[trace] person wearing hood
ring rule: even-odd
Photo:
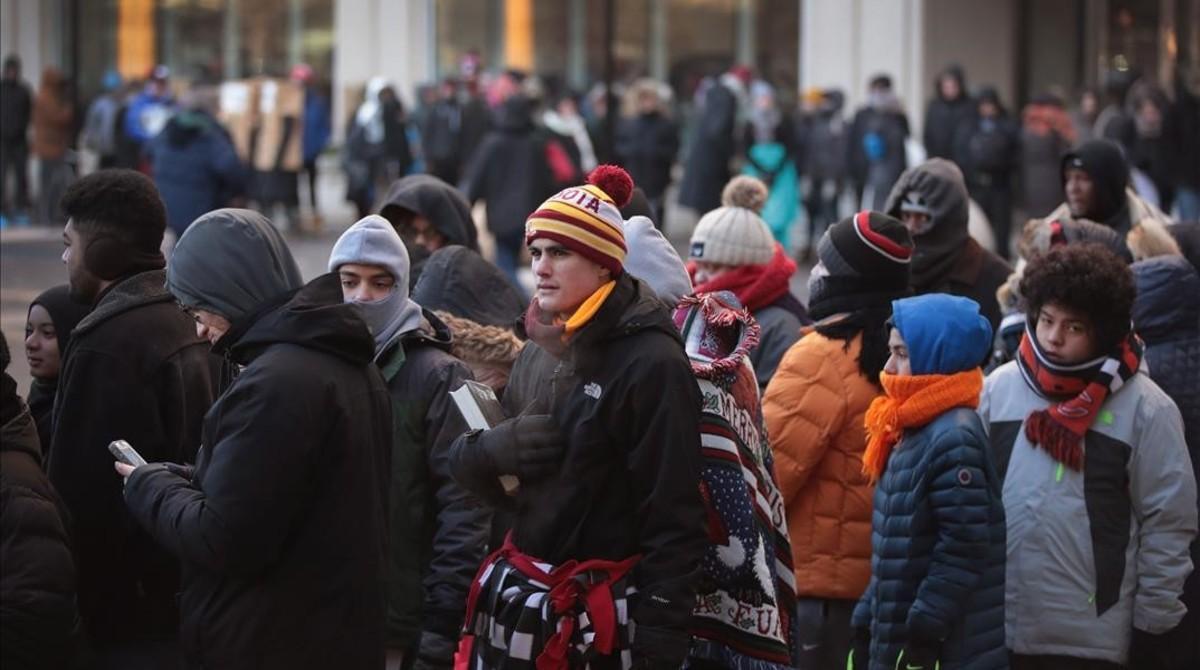
[[[962,126],[972,123],[977,116],[977,105],[968,92],[963,67],[956,65],[952,65],[939,73],[934,83],[936,95],[928,104],[925,115],[923,141],[928,158],[942,158],[954,161],[958,160],[957,143],[958,135]]]
[[[795,584],[790,561],[792,548],[785,519],[770,503],[781,498],[755,377],[747,354],[757,345],[759,329],[753,318],[730,291],[685,297],[674,311],[673,320],[680,331],[704,402],[700,428],[703,460],[699,485],[703,498],[709,541],[701,562],[703,573],[690,625],[693,641],[687,666],[691,668],[781,670],[790,669],[797,650],[795,619]],[[766,630],[758,624],[769,621]]]
[[[1047,220],[1085,219],[1108,226],[1123,236],[1131,232],[1135,226],[1141,225],[1164,231],[1171,223],[1170,219],[1156,207],[1139,197],[1129,186],[1130,176],[1129,166],[1121,147],[1111,140],[1099,139],[1087,142],[1063,155],[1060,164],[1060,176],[1065,202],[1047,216]]]
[[[648,79],[640,79],[630,88],[627,114],[619,121],[614,149],[619,161],[627,170],[650,203],[652,220],[660,226],[664,220],[666,191],[671,182],[671,170],[679,150],[679,130],[677,125],[667,114],[659,90],[658,82]]]
[[[523,245],[525,216],[554,191],[548,163],[545,139],[539,135],[532,119],[533,105],[525,95],[515,94],[508,97],[497,112],[495,126],[484,139],[465,171],[460,189],[471,205],[482,198],[486,203],[487,227],[496,239],[496,264],[510,279],[514,286],[519,286],[516,275]]]
[[[146,152],[151,164],[155,182],[167,208],[168,225],[177,237],[182,235],[188,226],[204,213],[229,205],[236,196],[242,195],[249,175],[237,154],[229,135],[212,115],[215,91],[193,89],[183,101],[179,112],[172,116],[161,133],[147,143]]]
[[[1006,583],[1006,635],[1014,669],[1122,667],[1134,658],[1136,667],[1156,667],[1170,635],[1187,613],[1179,598],[1192,567],[1188,548],[1197,535],[1196,483],[1179,408],[1148,375],[1143,343],[1130,328],[1135,292],[1133,276],[1125,261],[1097,244],[1055,246],[1029,263],[1019,286],[1027,304],[1027,325],[1016,359],[991,372],[985,382],[978,411],[989,431],[992,455],[1001,476],[1008,531],[1008,564]]]
[[[499,269],[472,250],[462,246],[452,245],[436,250],[425,264],[425,268],[412,293],[413,299],[426,309],[448,312],[458,317],[468,319],[482,325],[512,328],[525,309],[525,302]]]
[[[588,184],[559,192],[530,215],[526,230],[538,287],[522,324],[530,340],[520,354],[502,401],[509,418],[486,431],[472,431],[457,439],[451,451],[452,471],[462,483],[486,501],[513,513],[513,528],[506,541],[482,566],[467,611],[463,655],[478,667],[538,667],[679,668],[690,647],[689,624],[696,601],[694,589],[706,543],[703,504],[700,493],[700,395],[677,330],[661,301],[623,268],[626,246],[619,209],[628,199],[633,185],[622,169],[603,166],[590,175]],[[497,477],[515,475],[520,481],[514,495],[507,495]],[[553,606],[536,607],[548,594]]]
[[[793,539],[792,554],[798,600],[796,614],[800,646],[797,670],[821,670],[842,665],[851,645],[850,614],[870,579],[872,484],[862,471],[862,455],[865,444],[864,416],[872,400],[882,393],[877,381],[888,355],[885,324],[891,315],[891,300],[908,296],[908,276],[913,244],[903,223],[879,213],[862,212],[829,226],[817,246],[819,261],[809,278],[810,314],[819,321],[785,354],[765,393],[763,407],[787,523]]]
[[[1145,343],[1145,358],[1151,378],[1176,404],[1180,412],[1194,476],[1200,483],[1200,273],[1182,256],[1170,254],[1139,261],[1131,265],[1137,292],[1132,311],[1135,330]],[[1200,623],[1200,573],[1194,568],[1200,564],[1200,536],[1192,542],[1190,552],[1193,570],[1185,583],[1181,599],[1188,612],[1178,628],[1176,668],[1200,667],[1200,650],[1193,635]]]
[[[60,223],[59,200],[74,175],[73,168],[66,162],[66,156],[73,137],[74,107],[68,96],[67,81],[62,72],[54,67],[47,67],[43,72],[39,88],[33,103],[32,121],[32,153],[39,161],[39,180],[38,199],[39,223],[52,225]]]
[[[375,361],[388,387],[392,404],[391,481],[388,505],[388,546],[393,547],[388,564],[387,626],[388,668],[399,668],[406,658],[417,660],[405,667],[425,669],[451,666],[471,580],[484,555],[491,515],[453,480],[448,470],[448,447],[468,427],[449,395],[473,377],[470,368],[450,353],[453,339],[447,325],[408,296],[408,255],[404,244],[386,219],[374,214],[352,225],[335,243],[329,261],[329,271],[338,274],[345,300],[359,308],[375,339]]]
[[[43,292],[31,302],[27,315],[25,330],[25,350],[32,382],[28,398],[29,409],[36,422],[43,461],[48,456],[53,432],[53,408],[63,361],[63,355],[69,347],[72,329],[90,312],[90,306],[71,299],[68,285],[60,285]]]
[[[987,217],[995,234],[997,254],[1005,259],[1011,256],[1010,237],[1012,222],[1012,181],[1019,162],[1020,141],[1018,128],[1010,119],[994,87],[985,87],[977,97],[977,113],[960,125],[956,143],[955,160],[965,176],[970,196],[980,205]]]
[[[92,649],[91,662],[100,667],[166,667],[177,662],[179,564],[134,523],[121,500],[121,483],[110,472],[112,457],[106,448],[113,440],[126,440],[148,460],[191,461],[201,441],[201,422],[215,395],[214,366],[203,340],[164,286],[166,278],[160,246],[166,226],[166,211],[152,182],[138,172],[114,169],[98,171],[75,182],[61,200],[68,221],[63,233],[70,297],[92,307],[69,335],[53,409],[54,424],[46,471],[68,509],[79,577],[79,608]]]
[[[950,161],[935,158],[904,172],[888,197],[885,209],[887,214],[904,222],[912,235],[915,249],[911,265],[911,285],[917,295],[939,292],[969,297],[978,304],[994,330],[999,324],[1001,316],[995,293],[1012,272],[1012,267],[1000,257],[979,245],[968,233],[968,193],[961,170]]]
[[[800,337],[800,328],[810,322],[805,306],[790,293],[790,280],[797,266],[787,255],[758,213],[766,200],[766,187],[756,178],[742,176],[731,180],[722,193],[723,206],[704,215],[691,236],[688,267],[696,293],[732,290],[761,326],[760,346],[749,354],[761,389],[765,388],[784,354]]]
[[[408,145],[402,106],[389,82],[384,77],[374,77],[368,82],[363,100],[348,123],[342,161],[347,177],[347,199],[356,205],[360,218],[368,215],[375,200],[378,183],[393,176],[403,176],[412,162],[412,156]]]
[[[264,216],[249,210],[223,209],[201,216],[178,241],[166,279],[167,289],[195,322],[194,329],[237,373],[205,416],[202,446],[194,468],[151,456],[137,469],[119,462],[113,466],[125,481],[124,500],[135,521],[184,565],[184,577],[179,601],[183,616],[181,632],[186,660],[193,666],[231,668],[382,668],[384,663],[387,521],[392,415],[386,386],[374,365],[375,342],[357,307],[344,303],[337,275],[326,274],[301,287],[300,273],[281,235]]]
[[[999,670],[1008,668],[1008,652],[1005,646],[1005,510],[1001,498],[1001,480],[990,456],[987,433],[975,409],[985,380],[978,366],[990,347],[993,331],[973,300],[945,294],[931,294],[893,301],[888,344],[890,355],[879,378],[886,394],[873,400],[864,420],[868,438],[862,461],[863,472],[875,483],[871,581],[854,611],[855,644],[847,666],[853,670],[905,668],[909,670]]]
[[[720,206],[719,192],[731,177],[730,163],[736,153],[737,144],[742,135],[739,121],[746,107],[747,90],[752,78],[752,72],[744,66],[734,66],[710,87],[703,98],[688,146],[684,174],[678,197],[680,204],[700,212],[707,212]]]
[[[905,143],[910,133],[908,120],[892,88],[891,77],[880,74],[871,80],[866,104],[856,112],[848,137],[847,145],[849,173],[856,187],[856,201],[863,209],[882,210],[889,192],[907,166]]]
[[[76,572],[66,522],[68,512],[42,469],[43,455],[34,418],[17,393],[17,384],[7,371],[12,358],[6,339],[0,333],[0,473],[0,566],[0,599],[5,604],[0,611],[0,663],[6,668],[46,668],[52,670],[73,669],[78,640],[79,622],[76,597]]]
[[[410,280],[414,287],[420,276],[422,266],[429,255],[448,245],[460,245],[478,253],[478,234],[468,202],[455,187],[432,175],[409,175],[394,182],[389,189],[378,213],[390,222],[404,241],[414,260]]]
[[[781,110],[774,90],[766,82],[756,82],[752,87],[752,107],[745,133],[745,164],[743,173],[761,180],[768,187],[768,195],[760,213],[776,240],[787,249],[789,245],[789,233],[799,211],[799,189],[793,132],[794,122]]]

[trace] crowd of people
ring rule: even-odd
[[[885,77],[872,82],[872,103],[835,139],[834,92],[806,95],[808,138],[843,142],[844,153],[797,154],[749,71],[737,67],[703,87],[679,201],[702,212],[682,255],[660,231],[677,138],[658,86],[640,81],[614,142],[592,141],[594,127],[570,96],[541,111],[530,80],[507,72],[468,110],[456,85],[442,85],[420,126],[433,129],[410,144],[394,90],[379,80],[351,120],[347,143],[407,149],[372,151],[362,165],[360,217],[332,244],[324,275],[305,281],[277,221],[231,201],[180,209],[161,177],[114,164],[65,184],[60,198],[66,283],[41,293],[28,308],[25,349],[34,385],[20,393],[3,346],[0,657],[5,667],[106,668],[667,669],[1179,669],[1200,665],[1197,478],[1200,474],[1200,223],[1173,221],[1140,189],[1136,154],[1103,135],[1063,148],[1051,177],[1056,202],[1013,235],[1013,263],[975,240],[968,223],[977,174],[953,155],[967,131],[925,139],[932,156],[913,165],[891,151],[908,129]],[[782,155],[822,185],[808,207],[833,221],[814,229],[806,302],[791,291],[798,264],[778,223],[799,196],[777,197]],[[986,126],[994,95],[951,105],[966,84],[954,72],[943,78],[934,128]],[[191,117],[203,104],[166,114],[146,156],[178,168],[171,137],[216,131]],[[485,259],[470,206],[483,199],[496,253]],[[860,187],[866,208],[840,216],[838,190]],[[469,117],[497,109],[495,124],[469,130]],[[116,440],[126,441],[146,463],[113,455]],[[533,297],[514,277],[527,256]],[[744,174],[734,176],[736,151],[749,148]],[[738,125],[742,103],[755,110],[749,125]]]

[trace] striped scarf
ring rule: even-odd
[[[1109,395],[1117,392],[1139,369],[1144,348],[1140,339],[1132,332],[1109,354],[1079,364],[1066,366],[1053,363],[1045,356],[1032,329],[1032,324],[1027,323],[1025,333],[1020,343],[1017,358],[1019,367],[1027,384],[1042,397],[1057,401],[1048,408],[1031,413],[1025,423],[1026,437],[1031,443],[1044,449],[1057,461],[1076,471],[1082,470],[1084,437],[1099,415],[1101,407]]]
[[[455,670],[487,670],[495,667],[510,670],[563,670],[588,667],[598,670],[628,670],[632,665],[631,649],[633,630],[628,599],[636,592],[628,575],[641,556],[635,556],[619,562],[602,560],[570,561],[556,567],[523,553],[511,542],[511,533],[502,546],[484,561],[469,591],[463,635],[455,659]]]

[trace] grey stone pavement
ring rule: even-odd
[[[24,227],[9,227],[0,231],[0,327],[14,356],[9,372],[17,380],[22,397],[27,394],[30,379],[23,351],[24,328],[29,302],[45,289],[66,282],[66,271],[61,259],[63,249],[60,226],[31,225]],[[306,280],[324,273],[329,252],[340,233],[356,219],[352,205],[343,201],[344,181],[335,161],[323,166],[318,186],[318,201],[324,223],[320,234],[284,232],[290,247]],[[678,250],[685,254],[688,238],[695,222],[695,215],[679,207],[669,207],[666,232]],[[793,292],[803,299],[807,298],[806,281],[809,267],[801,267],[792,280]],[[488,240],[483,236],[484,254],[489,254]],[[482,207],[476,207],[478,218],[482,218]]]

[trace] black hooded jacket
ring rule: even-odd
[[[478,324],[509,328],[524,311],[526,304],[506,276],[494,265],[472,250],[459,246],[449,246],[434,252],[427,261],[412,293],[412,299],[426,309],[447,312],[455,316],[468,319]]]
[[[514,95],[505,102],[497,114],[495,127],[484,139],[464,173],[461,188],[468,201],[472,203],[480,199],[486,200],[488,229],[497,237],[510,239],[523,234],[525,220],[539,204],[553,193],[554,187],[545,153],[545,138],[535,127],[532,117],[532,103],[522,95]]]
[[[932,159],[905,171],[890,193],[885,208],[887,214],[899,219],[904,198],[910,191],[917,191],[928,207],[932,209],[932,227],[928,232],[914,237],[915,248],[911,263],[911,284],[916,295],[940,292],[967,297],[977,302],[994,329],[998,328],[1001,316],[995,290],[1012,274],[1012,267],[997,255],[983,248],[968,234],[969,205],[967,192],[962,173],[956,165],[943,159]]]
[[[1061,160],[1060,173],[1062,184],[1066,183],[1066,172],[1068,168],[1082,169],[1091,178],[1093,185],[1094,202],[1090,211],[1077,218],[1085,218],[1108,226],[1124,236],[1135,222],[1130,221],[1126,191],[1130,178],[1128,164],[1119,145],[1109,140],[1091,140],[1066,153]]]
[[[976,105],[967,91],[964,73],[960,67],[952,66],[943,71],[934,82],[935,97],[929,102],[924,123],[924,144],[929,158],[956,159],[956,140],[961,126],[970,123],[976,115]],[[959,96],[951,101],[941,96],[940,83],[944,77],[952,77],[958,81],[960,92]]]
[[[513,369],[502,403],[508,415],[549,413],[566,438],[566,453],[559,473],[541,481],[523,482],[515,498],[505,496],[495,478],[481,473],[473,457],[476,446],[470,435],[458,438],[451,450],[453,475],[495,505],[513,509],[513,541],[522,551],[552,563],[591,559],[622,560],[639,553],[643,556],[633,571],[638,596],[629,610],[638,627],[633,654],[680,664],[688,646],[687,628],[694,602],[694,584],[705,543],[703,504],[697,486],[700,468],[699,422],[701,398],[680,338],[663,304],[647,286],[625,273],[590,323],[576,335],[562,361],[532,343],[524,348]]]
[[[470,206],[456,188],[434,176],[422,174],[403,177],[392,184],[381,206],[380,214],[394,223],[398,219],[396,209],[409,211],[424,217],[446,240],[448,245],[461,245],[478,252],[477,231],[471,215]]]
[[[378,668],[383,666],[386,524],[391,413],[388,392],[374,364],[374,340],[353,306],[344,303],[337,275],[327,274],[312,281],[287,301],[238,323],[216,345],[241,371],[204,418],[203,445],[191,480],[169,465],[153,464],[137,469],[128,480],[124,498],[137,521],[184,564],[182,642],[191,663],[213,668]]]
[[[70,524],[79,577],[79,606],[93,646],[175,638],[178,626],[178,563],[135,524],[123,502],[121,479],[115,475],[107,446],[112,440],[125,439],[148,461],[192,462],[200,441],[201,422],[214,397],[215,386],[208,343],[196,337],[194,322],[176,304],[164,287],[165,272],[153,269],[121,280],[101,295],[91,313],[76,326],[65,354],[54,408],[55,428],[46,471],[70,513]]]

